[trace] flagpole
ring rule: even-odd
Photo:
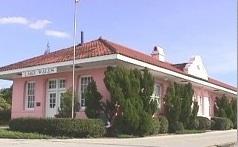
[[[73,41],[74,39],[73,43],[74,41],[73,48],[73,66],[72,81],[72,113],[71,118],[74,118],[74,107],[75,91],[75,58],[76,50],[75,52],[76,48],[76,34],[77,30],[76,32],[77,27],[77,23],[75,22],[77,22],[76,15],[77,10],[76,7],[77,9],[77,4],[79,1],[80,0],[75,0],[74,9],[74,32]]]

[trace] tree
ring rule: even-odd
[[[60,108],[58,110],[58,115],[57,113],[56,117],[61,118],[70,118],[72,115],[72,92],[69,90],[67,91],[63,94],[63,96],[61,100]]]
[[[237,126],[237,99],[232,99],[231,103],[233,112],[233,117],[232,115],[231,119],[234,125],[234,128],[238,127]]]
[[[110,113],[113,114],[117,114],[112,124],[115,130],[128,134],[142,135],[146,134],[150,131],[150,127],[152,119],[152,114],[156,110],[150,110],[150,97],[153,91],[151,90],[154,86],[154,82],[152,77],[146,68],[143,73],[136,69],[132,70],[119,66],[116,67],[108,67],[105,75],[104,82],[111,95],[111,101],[110,105],[113,110],[109,111],[107,112],[113,112],[115,109],[117,113]],[[116,106],[120,109],[117,109],[115,107]]]
[[[181,103],[181,107],[180,122],[183,122],[184,127],[187,128],[188,128],[188,127],[190,123],[190,117],[192,112],[191,107],[193,102],[192,98],[193,99],[194,92],[192,88],[192,84],[190,83],[184,85],[180,85],[181,93],[180,92]]]
[[[0,111],[5,111],[10,109],[11,107],[11,106],[5,99],[0,97]]]
[[[216,98],[215,105],[216,109],[215,114],[215,116],[222,117],[228,117],[227,115],[230,108],[228,107],[230,107],[228,98],[224,95],[221,95],[223,96],[219,98],[219,97]]]
[[[169,131],[171,132],[175,132],[176,130],[176,123],[178,122],[181,111],[181,102],[179,96],[180,96],[179,93],[180,88],[178,84],[177,83],[173,83],[167,90],[167,93],[165,97],[165,110],[166,116],[168,120],[169,124]]]
[[[196,102],[193,102],[193,106],[190,118],[189,120],[190,124],[187,126],[191,129],[197,129],[199,127],[199,123],[197,119],[197,115],[199,108],[198,102],[194,101]]]
[[[12,86],[9,88],[4,88],[0,90],[0,97],[4,99],[7,103],[11,105],[12,101]]]
[[[195,115],[197,115],[198,108],[196,108],[196,103],[194,106],[193,111],[191,108],[193,102],[192,100],[194,92],[192,88],[192,87],[191,83],[185,84],[180,84],[174,83],[167,89],[167,93],[165,97],[165,112],[169,122],[169,131],[171,132],[175,132],[177,128],[177,124],[182,124],[187,128],[191,127],[190,123],[194,121],[195,121]]]
[[[157,101],[150,98],[153,93],[154,89],[154,79],[153,77],[149,72],[147,68],[146,67],[143,71],[143,73],[139,72],[136,70],[135,69],[135,74],[139,77],[140,81],[141,90],[140,93],[140,97],[142,98],[145,111],[150,114],[153,115],[156,111],[158,108],[158,103]]]
[[[226,97],[226,95],[222,95],[222,97],[217,97],[215,103],[215,116],[221,117],[225,117],[230,119],[236,127],[237,113],[237,102],[236,104],[237,100],[235,99],[231,99],[229,102],[229,98]]]
[[[100,93],[97,90],[96,82],[93,79],[89,84],[86,91],[85,96],[85,101],[86,107],[85,111],[86,115],[90,118],[99,118],[100,114],[102,110],[102,106],[101,101],[102,97]]]

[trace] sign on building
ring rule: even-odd
[[[57,73],[57,68],[55,67],[51,68],[45,68],[33,70],[26,71],[22,72],[22,77],[27,77],[36,76],[50,74]]]

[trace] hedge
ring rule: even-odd
[[[159,133],[164,134],[162,133],[167,133],[168,131],[169,124],[167,118],[164,116],[159,116],[160,125],[160,129]]]
[[[210,120],[212,120],[212,128],[210,129],[215,130],[227,130],[233,128],[233,124],[231,120],[227,118],[223,117],[214,117]]]
[[[57,136],[78,137],[100,137],[104,135],[105,133],[104,123],[100,120],[96,119],[83,119],[85,120],[79,119],[59,118],[44,119],[42,118],[17,118],[19,119],[14,119],[10,121],[9,126],[11,130],[24,132],[28,132],[44,134],[53,136]]]
[[[160,133],[160,123],[161,123],[159,119],[158,118],[154,118],[152,122],[152,130],[151,134],[155,135]]]
[[[199,122],[199,124],[198,129],[205,130],[210,130],[211,128],[211,120],[208,119],[208,118],[200,116],[198,116],[197,119]]]
[[[9,120],[10,122],[11,116],[11,110],[4,110],[0,111],[0,125],[8,124]]]

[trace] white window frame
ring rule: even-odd
[[[36,82],[34,81],[27,81],[25,85],[25,110],[29,111],[33,111],[35,109],[36,93],[35,95],[36,91]],[[33,94],[29,95],[29,88],[28,84],[34,84]],[[32,96],[33,98],[32,99],[34,100],[30,100],[33,102],[31,102],[33,105],[33,107],[29,107],[29,102],[30,104],[29,100],[30,98],[28,97]]]
[[[48,93],[56,93],[56,108],[57,106],[60,110],[61,103],[61,101],[60,97],[61,93],[65,93],[66,91],[66,83],[67,81],[63,78],[56,78],[52,79],[48,79],[47,85],[47,89]],[[50,81],[56,81],[56,87],[51,89],[49,87]],[[65,81],[64,86],[64,88],[60,88],[60,81],[63,80]],[[50,103],[48,99],[50,98],[48,96],[47,99],[47,106],[48,108],[50,104],[48,103]]]
[[[212,116],[212,98],[210,97],[208,97],[209,105],[209,116]]]
[[[158,108],[162,107],[160,106],[161,104],[161,84],[159,83],[155,83],[154,86],[154,90],[151,96],[151,100],[156,100],[158,105]],[[158,90],[159,90],[158,96],[155,91]],[[159,87],[159,89],[156,88]]]
[[[82,94],[83,94],[82,89],[82,85],[81,82],[82,84],[82,79],[85,78],[91,78],[91,80],[88,84],[87,82],[87,86],[93,79],[94,78],[90,75],[82,75],[81,77],[80,75],[79,86],[79,97],[80,109],[85,110],[85,105],[82,105]],[[84,104],[85,102],[85,97],[84,99]]]
[[[203,102],[202,98],[203,100],[202,96],[197,96],[198,98],[198,107],[199,105],[198,115],[201,116],[203,115]]]
[[[204,100],[205,100],[203,96],[202,99],[202,115],[205,115],[205,104]]]

